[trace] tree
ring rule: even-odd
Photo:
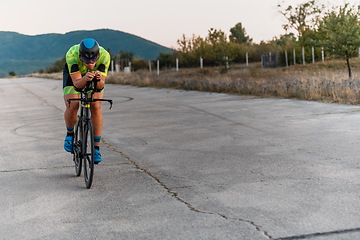
[[[360,24],[358,20],[360,16],[359,9],[356,11],[347,4],[342,8],[341,6],[338,10],[333,10],[327,13],[320,24],[319,31],[324,37],[323,43],[324,47],[334,55],[342,58],[345,57],[347,63],[349,78],[352,78],[352,75],[350,63],[350,58],[354,56],[357,52],[360,45]]]
[[[286,32],[291,29],[296,29],[299,39],[307,29],[312,28],[316,28],[321,18],[321,13],[325,6],[317,4],[316,0],[311,0],[307,2],[294,7],[290,5],[284,9],[280,4],[278,5],[279,11],[287,20],[287,23],[282,26]]]
[[[208,63],[212,65],[223,65],[225,62],[224,58],[229,55],[229,46],[226,35],[223,31],[211,28],[208,32],[208,36],[206,37],[205,42],[208,44],[209,48],[205,53],[204,59],[205,58],[206,58]]]
[[[242,23],[237,23],[234,27],[230,29],[230,33],[231,33],[229,37],[230,41],[230,42],[237,43],[247,43],[251,44],[253,39],[248,36],[245,29],[242,25]]]
[[[186,36],[182,34],[182,38],[177,41],[179,47],[176,54],[179,59],[179,62],[181,62],[182,66],[189,67],[198,65],[200,56],[201,57],[203,57],[203,54],[207,52],[207,44],[206,44],[204,39],[203,39],[199,36],[192,35],[191,39],[186,38]]]
[[[126,51],[120,50],[118,55],[119,57],[119,59],[117,60],[120,65],[121,70],[122,69],[126,67],[129,67],[130,63],[133,59],[135,54],[133,53],[135,52],[130,51]]]
[[[9,74],[9,76],[16,76],[16,73],[14,71],[10,71]]]
[[[199,64],[200,56],[206,61],[206,64],[211,66],[224,64],[224,59],[229,53],[229,43],[226,35],[223,31],[212,28],[208,32],[208,36],[204,39],[198,36],[193,35],[191,39],[187,39],[184,34],[182,38],[177,41],[180,48],[178,50],[177,55],[182,65],[189,66],[195,66]]]
[[[46,72],[49,73],[59,72],[63,71],[66,60],[64,55],[62,58],[57,60],[52,66],[46,68]]]

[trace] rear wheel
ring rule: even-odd
[[[75,172],[78,177],[81,175],[82,164],[81,157],[81,143],[80,130],[79,132],[80,128],[77,123],[74,130],[74,134],[73,153],[73,160],[75,164]]]
[[[93,178],[94,170],[94,136],[93,131],[92,124],[91,120],[89,120],[84,127],[84,134],[83,138],[84,140],[83,144],[84,144],[83,150],[84,150],[83,154],[84,164],[84,175],[86,187],[89,189],[91,187]]]

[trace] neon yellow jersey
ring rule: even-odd
[[[88,72],[99,70],[100,71],[102,75],[107,76],[108,70],[110,63],[110,55],[104,48],[100,46],[99,51],[100,56],[96,62],[94,69],[88,69],[81,60],[80,58],[79,51],[79,44],[71,47],[66,54],[66,62],[68,67],[69,73],[69,74],[73,74],[77,72],[80,72],[82,76],[86,74]],[[98,68],[102,65],[100,69]]]

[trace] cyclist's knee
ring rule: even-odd
[[[79,103],[77,102],[72,102],[69,104],[68,102],[66,105],[67,109],[65,110],[69,111],[72,111],[77,112],[79,107]]]
[[[79,102],[77,101],[71,101],[69,104],[68,99],[72,99],[80,97],[76,94],[66,94],[68,95],[64,95],[64,99],[67,110],[68,108],[71,111],[76,111],[79,107]]]
[[[101,107],[102,109],[101,105],[102,107],[101,102],[93,102],[95,103],[91,104],[91,109],[95,111],[99,111],[100,110],[101,112]]]

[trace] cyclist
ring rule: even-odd
[[[104,94],[104,86],[110,63],[110,55],[103,47],[99,46],[98,42],[91,38],[86,38],[78,44],[71,47],[66,54],[66,62],[63,73],[63,94],[66,107],[64,116],[67,132],[64,142],[64,149],[68,152],[72,152],[73,150],[74,129],[77,119],[79,104],[77,101],[72,101],[70,105],[66,100],[79,97],[81,89],[85,86],[88,81],[97,80],[97,88],[94,94],[94,98],[103,98]],[[94,163],[98,163],[102,161],[100,150],[100,145],[103,123],[103,119],[101,106],[101,102],[93,102],[90,107],[91,115],[91,119],[93,123],[95,152],[94,153]]]

